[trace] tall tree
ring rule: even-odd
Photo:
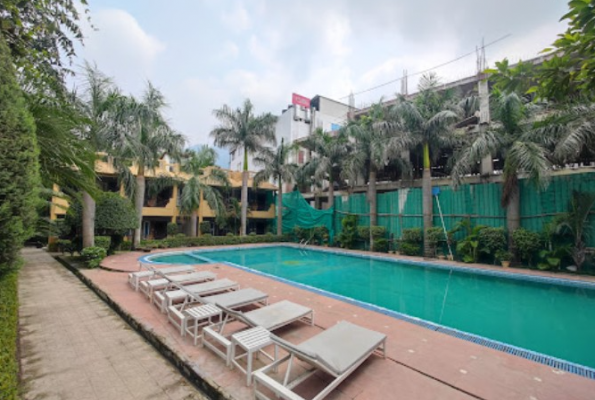
[[[103,139],[115,125],[115,104],[119,100],[120,95],[112,80],[101,73],[95,66],[85,63],[83,71],[83,80],[77,101],[78,111],[84,118],[78,129],[78,138],[83,140],[84,146],[92,153],[91,168],[94,169],[94,162],[95,152],[108,149]],[[90,187],[78,186],[82,189],[83,209],[82,221],[83,247],[89,247],[94,246],[95,220],[95,201],[94,197],[97,192],[95,185],[95,175],[93,174]]]
[[[241,203],[242,210],[241,217],[241,229],[240,234],[245,237],[247,226],[247,219],[249,154],[256,154],[263,150],[266,146],[275,144],[275,126],[277,117],[269,113],[265,113],[258,116],[254,116],[254,108],[250,100],[246,99],[242,107],[233,109],[226,105],[219,109],[213,110],[214,116],[219,120],[220,125],[214,128],[211,133],[216,146],[228,148],[232,151],[237,151],[242,150],[244,159],[243,166],[242,180]]]
[[[229,183],[227,175],[224,171],[214,166],[215,164],[217,155],[214,149],[204,144],[199,150],[190,150],[185,153],[182,159],[181,168],[182,172],[189,174],[189,179],[184,183],[184,187],[181,196],[181,211],[191,214],[191,237],[197,236],[197,212],[200,205],[201,199],[204,199],[217,216],[225,214],[225,206],[220,192],[212,185],[217,184],[227,187]],[[211,167],[209,173],[205,175],[207,167]]]
[[[334,186],[335,180],[339,178],[341,169],[341,164],[348,154],[349,148],[349,142],[344,130],[339,130],[336,134],[325,132],[321,129],[316,129],[314,133],[307,138],[299,145],[312,151],[312,156],[308,162],[302,167],[303,172],[314,178],[314,181],[328,181],[329,185],[328,190],[328,208],[334,208]]]
[[[431,178],[431,169],[432,159],[437,159],[442,149],[452,147],[453,139],[454,125],[459,118],[456,112],[451,109],[453,97],[449,91],[439,91],[439,80],[435,74],[423,75],[420,81],[418,95],[412,100],[401,96],[391,110],[393,118],[397,119],[403,130],[409,134],[422,149],[423,155],[422,198],[424,237],[424,253],[425,257],[431,257],[432,250],[429,245],[430,241],[427,237],[427,230],[432,227],[433,211],[433,204]]]
[[[567,31],[559,35],[553,46],[545,51],[553,51],[553,56],[540,67],[537,75],[538,81],[537,89],[541,97],[565,102],[570,97],[577,97],[588,98],[592,101],[595,97],[595,42],[595,8],[593,0],[572,0],[568,2],[569,11],[561,19],[568,23]]]
[[[257,188],[260,183],[267,181],[272,178],[276,182],[278,187],[277,206],[277,235],[282,235],[282,221],[283,207],[282,203],[283,189],[283,182],[293,182],[298,166],[295,164],[286,162],[293,147],[284,144],[283,138],[281,144],[274,150],[265,147],[254,159],[255,163],[264,168],[256,174],[253,181],[254,187]]]
[[[494,116],[495,121],[489,129],[479,130],[457,156],[457,160],[453,168],[452,174],[454,185],[458,184],[463,176],[471,171],[482,158],[490,154],[504,156],[503,187],[501,202],[507,211],[507,228],[510,234],[520,227],[520,203],[518,174],[526,174],[538,188],[542,188],[546,185],[551,164],[550,157],[551,136],[543,134],[548,130],[548,120],[538,121],[535,117],[541,107],[528,101],[515,93],[503,93],[497,98]]]
[[[383,106],[382,101],[372,105],[368,114],[349,124],[344,128],[347,134],[355,140],[349,156],[343,162],[343,175],[353,186],[363,172],[367,172],[369,212],[370,218],[370,228],[377,226],[377,192],[376,185],[378,172],[383,170],[390,161],[400,163],[402,167],[407,162],[401,158],[402,152],[410,147],[410,136],[400,128],[398,121],[388,118],[387,109]],[[374,248],[373,229],[370,229],[370,247]]]
[[[81,4],[84,14],[88,13],[87,0],[56,0],[36,1],[2,0],[0,4],[0,32],[5,38],[9,46],[14,63],[21,74],[28,89],[41,93],[65,96],[64,77],[71,72],[61,59],[65,57],[70,60],[74,59],[76,42],[83,42],[83,33],[78,25],[81,17],[77,4]]]
[[[142,218],[145,194],[145,174],[155,169],[159,165],[159,161],[166,153],[175,158],[180,154],[185,142],[184,136],[171,129],[162,113],[167,104],[164,97],[158,89],[148,82],[147,87],[140,101],[131,96],[127,97],[121,96],[117,99],[114,109],[116,123],[105,135],[103,140],[111,146],[109,152],[115,157],[115,161],[127,187],[127,192],[134,195],[134,204],[138,214],[139,224],[134,233],[134,247],[140,247]],[[137,174],[132,174],[129,168],[132,162]]]
[[[31,235],[35,224],[37,195],[39,187],[39,176],[38,153],[34,122],[26,107],[22,92],[17,82],[16,75],[8,47],[0,34],[0,230],[1,234],[0,243],[0,274],[15,267],[19,251],[25,239]]]

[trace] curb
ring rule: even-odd
[[[220,386],[199,374],[189,361],[184,358],[169,347],[162,338],[154,333],[151,329],[146,327],[123,309],[103,291],[96,286],[92,281],[81,273],[78,269],[62,258],[62,256],[53,256],[56,260],[72,273],[114,311],[135,331],[150,344],[167,360],[202,394],[213,400],[233,400],[234,398],[223,392]]]

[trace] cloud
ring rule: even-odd
[[[245,7],[243,2],[237,0],[232,7],[232,9],[222,13],[221,20],[224,25],[236,33],[240,33],[247,30],[251,28],[252,24],[252,20],[248,12]]]
[[[566,9],[565,2],[534,0],[503,0],[478,4],[477,0],[428,0],[424,2],[396,2],[392,0],[371,0],[364,2],[338,0],[285,2],[269,0],[223,2],[204,0],[196,2],[173,3],[169,8],[158,7],[156,2],[121,2],[122,10],[106,9],[91,13],[99,32],[89,32],[82,56],[96,62],[102,71],[115,77],[124,90],[138,93],[144,86],[144,79],[149,78],[162,89],[171,105],[168,115],[176,128],[188,136],[192,144],[212,142],[207,135],[216,123],[212,110],[226,104],[237,108],[247,96],[252,99],[258,113],[269,111],[278,114],[290,101],[292,91],[310,97],[318,94],[344,101],[351,91],[356,93],[401,77],[404,69],[411,75],[473,51],[483,38],[488,42],[510,33],[510,37],[486,49],[488,63],[506,57],[511,59],[535,57],[541,48],[546,47],[565,26],[557,22]],[[475,73],[475,54],[435,70],[445,83]],[[356,95],[356,106],[376,101],[381,97],[390,98],[401,88],[397,81],[372,91]],[[409,91],[415,91],[419,76],[410,76]],[[95,0],[96,8],[110,0]]]
[[[95,62],[106,75],[115,77],[119,85],[127,91],[138,92],[144,85],[144,80],[151,77],[155,60],[167,47],[163,42],[145,31],[134,17],[126,11],[118,9],[105,9],[93,13],[93,24],[97,30],[90,30],[86,32],[85,46],[82,52],[84,58],[91,62]]]

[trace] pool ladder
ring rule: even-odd
[[[306,248],[310,240],[311,239],[305,240],[307,239],[302,239],[299,243],[299,249],[301,254],[303,255],[307,255]]]

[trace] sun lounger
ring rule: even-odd
[[[202,344],[210,349],[225,360],[228,366],[234,365],[246,373],[247,377],[247,385],[251,380],[251,361],[252,353],[250,352],[237,356],[234,355],[234,347],[230,339],[231,334],[225,334],[225,328],[227,324],[234,320],[241,322],[251,328],[256,327],[260,327],[269,331],[273,331],[297,321],[301,321],[313,326],[313,310],[302,305],[285,300],[279,302],[244,313],[240,311],[235,311],[218,304],[216,305],[224,312],[225,318],[220,322],[203,328]],[[237,363],[237,359],[248,357],[249,361],[248,366],[246,370]],[[239,330],[234,330],[233,335],[237,334]]]
[[[268,294],[252,288],[246,288],[235,291],[206,297],[192,296],[194,303],[184,303],[180,306],[171,306],[167,308],[168,312],[168,320],[179,329],[182,336],[188,334],[194,338],[195,346],[200,337],[199,328],[205,325],[207,318],[203,313],[206,304],[211,310],[214,306],[216,310],[221,310],[215,305],[219,304],[226,308],[233,309],[249,305],[255,305],[264,306],[268,304]]]
[[[138,291],[140,283],[143,280],[149,279],[154,276],[156,272],[152,270],[147,270],[135,272],[128,275],[128,281],[132,288],[136,291]],[[186,273],[194,271],[196,269],[190,265],[182,265],[180,266],[176,266],[158,269],[156,269],[158,273],[164,275],[171,274]]]
[[[153,292],[164,289],[170,286],[181,285],[186,285],[208,281],[216,279],[216,274],[209,271],[201,271],[186,274],[176,275],[167,275],[162,278],[147,280],[149,281],[142,281],[140,285],[140,290],[152,301]]]
[[[271,334],[271,339],[275,345],[289,351],[288,355],[257,371],[253,374],[254,384],[254,392],[256,399],[271,399],[259,390],[259,385],[268,388],[278,397],[290,400],[302,400],[303,398],[291,390],[304,381],[318,370],[323,371],[335,378],[332,382],[323,389],[313,400],[319,400],[324,398],[364,362],[373,352],[378,352],[385,358],[385,349],[386,335],[343,321],[336,325],[309,339],[296,346]],[[301,375],[290,381],[291,367],[296,358],[308,364],[312,367]],[[268,371],[275,370],[286,361],[288,365],[283,381],[279,382],[267,375]]]
[[[165,291],[161,291],[154,293],[153,298],[154,303],[163,313],[167,312],[168,307],[185,301],[190,295],[189,293],[199,296],[205,296],[217,293],[240,289],[239,288],[239,283],[226,279],[221,279],[199,284],[185,286],[184,290],[180,289]]]

